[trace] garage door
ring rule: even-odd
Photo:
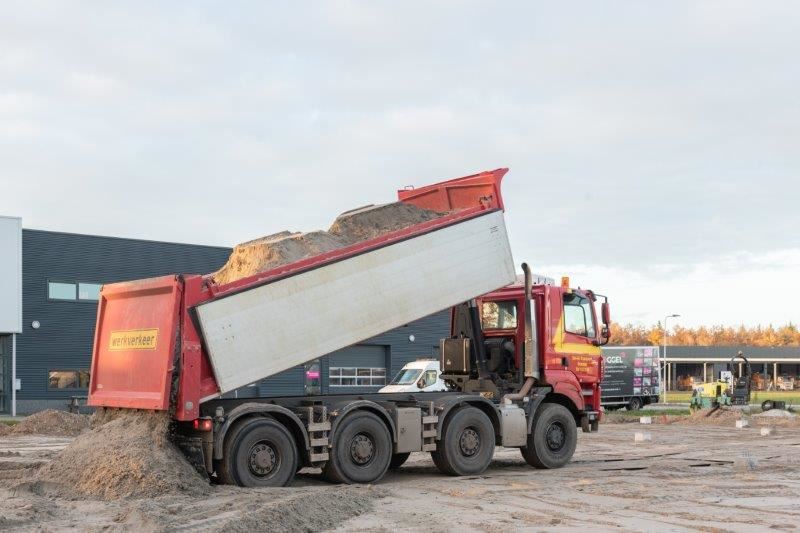
[[[389,347],[385,345],[356,345],[333,353],[328,356],[327,387],[330,394],[342,393],[374,392],[387,383],[387,366]]]

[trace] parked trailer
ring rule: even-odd
[[[600,345],[608,341],[609,305],[603,302],[602,327],[593,307],[597,298],[592,292],[551,285],[534,285],[526,266],[526,283],[517,283],[505,229],[500,183],[506,168],[399,193],[400,201],[449,214],[384,236],[268,271],[223,286],[198,275],[178,275],[105,286],[101,291],[88,404],[94,406],[170,410],[177,423],[177,441],[199,469],[221,482],[246,486],[280,486],[289,483],[301,466],[321,466],[325,477],[335,482],[364,483],[380,480],[388,468],[400,466],[412,451],[430,451],[439,470],[450,475],[478,474],[489,465],[496,445],[519,448],[530,465],[546,468],[560,467],[571,459],[579,428],[596,431],[599,414]],[[441,367],[452,391],[423,393],[332,395],[254,399],[222,399],[221,394],[451,306],[451,335],[441,342]],[[577,309],[585,321],[580,332],[565,326],[565,315],[574,318]]]
[[[601,404],[607,410],[614,410],[624,407],[631,411],[640,410],[643,406],[658,402],[659,396],[659,376],[658,372],[659,356],[659,348],[651,346],[627,346],[625,347],[603,347],[602,352],[604,360],[604,366]]]

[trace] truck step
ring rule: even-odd
[[[431,451],[435,451],[437,447],[435,443],[431,444],[423,444],[422,451],[427,451],[425,452]]]
[[[432,429],[430,430],[423,430],[422,435],[423,439],[426,438],[435,438],[437,435],[437,431],[436,429]]]
[[[317,462],[327,461],[329,459],[329,455],[326,451],[321,453],[314,453],[310,454],[310,460],[312,463]]]
[[[310,441],[310,446],[313,447],[327,447],[329,443],[329,441],[327,437],[321,437],[319,438],[311,438]]]
[[[312,422],[307,425],[308,432],[321,431],[330,431],[331,425],[329,421],[323,422]]]
[[[437,414],[432,416],[423,416],[422,419],[422,423],[423,425],[428,424],[437,424],[438,422],[438,418]]]

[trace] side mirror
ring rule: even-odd
[[[610,325],[611,321],[610,314],[610,307],[607,301],[601,304],[601,310],[602,320],[605,325]]]

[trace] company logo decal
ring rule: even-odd
[[[132,350],[155,350],[157,346],[159,328],[152,329],[127,330],[119,331],[112,331],[110,337],[109,346],[109,350],[113,351]]]

